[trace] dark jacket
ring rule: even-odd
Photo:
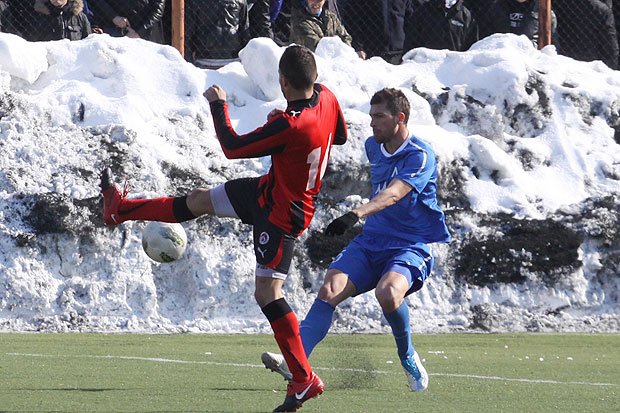
[[[463,0],[459,0],[449,9],[445,9],[445,0],[432,0],[415,8],[410,19],[405,26],[405,35],[404,52],[417,47],[424,47],[434,49],[446,49],[454,51],[465,51],[478,40],[478,29],[469,9],[463,5]]]
[[[521,3],[515,0],[496,0],[492,5],[489,11],[489,20],[491,33],[481,33],[481,37],[485,37],[493,33],[513,33],[519,35],[526,35],[537,48],[538,44],[538,37],[539,22],[538,18],[539,12],[539,5],[538,0],[531,0]],[[555,32],[557,24],[555,15],[552,10],[552,38],[555,38]]]
[[[335,13],[325,7],[320,16],[316,16],[310,13],[306,7],[302,6],[299,0],[293,0],[300,3],[292,7],[290,42],[305,46],[314,51],[319,41],[324,37],[329,37],[338,36],[346,44],[351,45],[352,38],[351,37]]]
[[[0,0],[0,32],[13,32],[12,23],[8,1],[6,0]]]
[[[104,29],[114,28],[113,19],[117,16],[128,18],[131,28],[139,34],[141,38],[159,43],[163,43],[163,28],[162,19],[165,7],[165,0],[96,0],[88,2],[93,14],[93,25]],[[189,7],[185,10],[191,10]]]
[[[491,6],[495,0],[464,0],[463,4],[469,9],[471,13],[473,18],[476,22],[478,27],[479,35],[480,39],[481,39],[489,35],[493,31],[490,27],[491,24],[489,12]]]
[[[347,30],[352,37],[353,48],[365,51],[368,57],[375,56],[380,56],[390,61],[390,56],[402,54],[405,36],[404,27],[404,22],[409,17],[412,10],[412,0],[350,0],[341,6],[339,5],[342,20]]]
[[[56,7],[47,0],[35,0],[34,9],[37,13],[36,19],[39,23],[39,36],[34,40],[45,41],[67,39],[72,40],[80,40],[92,33],[90,23],[87,17],[83,12],[83,4],[82,0],[70,0],[61,8]]]
[[[272,17],[273,0],[247,0],[248,6],[249,12],[248,12],[250,28],[250,34],[252,38],[259,37],[264,37],[273,38]],[[212,0],[212,2],[216,2],[219,0]]]
[[[198,59],[230,59],[238,57],[238,53],[246,44],[250,37],[247,5],[246,0],[192,0],[187,2],[192,12],[186,15],[186,57],[191,61]]]
[[[617,34],[612,10],[602,0],[555,0],[553,4],[557,16],[558,24],[559,53],[583,61],[603,60],[611,69],[617,69],[619,51]]]

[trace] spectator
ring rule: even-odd
[[[273,18],[273,28],[274,36],[273,38],[276,43],[281,46],[288,45],[290,36],[291,28],[291,3],[298,0],[282,0],[281,6],[277,14]]]
[[[284,0],[272,0],[271,5],[270,16],[272,24],[272,28],[273,27],[273,23],[276,19],[279,14],[284,2]]]
[[[619,50],[618,41],[613,13],[604,1],[598,0],[554,0],[554,9],[557,16],[557,33],[559,41],[558,52],[578,60],[585,61],[601,60],[613,69],[618,69],[618,58]]]
[[[335,13],[340,19],[340,13],[338,7],[337,0],[327,0],[326,4],[328,9]]]
[[[495,0],[464,0],[464,5],[471,11],[473,19],[476,21],[478,28],[479,34],[479,38],[481,39],[493,33],[491,26],[491,20],[489,14],[490,9]]]
[[[11,21],[9,5],[7,0],[0,0],[0,32],[12,32],[11,27]]]
[[[342,21],[353,40],[352,45],[362,57],[380,56],[389,63],[399,64],[402,56],[405,35],[404,28],[404,22],[409,19],[412,8],[412,0],[349,0],[344,3],[339,2],[339,8],[342,15]]]
[[[612,6],[611,6],[614,17],[615,26],[619,47],[620,45],[620,0],[613,0],[612,2]]]
[[[513,33],[519,35],[525,35],[530,39],[536,48],[538,48],[538,40],[539,22],[538,18],[539,10],[539,5],[538,0],[496,0],[491,6],[489,12],[491,33],[486,34],[499,33]],[[555,15],[552,10],[552,38],[555,38],[555,34],[557,23]]]
[[[431,0],[413,9],[411,19],[407,21],[404,45],[404,52],[417,47],[424,47],[434,49],[446,49],[454,51],[465,51],[478,40],[478,27],[469,9],[465,7],[462,0]]]
[[[83,11],[85,15],[86,15],[90,22],[93,17],[93,13],[91,9],[90,10],[89,1],[87,0],[82,0],[83,4]]]
[[[162,16],[163,44],[172,45],[172,4],[171,0],[166,0],[165,2],[163,15]]]
[[[351,45],[351,37],[344,27],[335,13],[324,6],[326,0],[293,0],[298,3],[293,5],[291,19],[291,29],[290,42],[305,46],[314,51],[321,38],[337,36],[346,44]]]
[[[165,0],[91,0],[89,6],[93,13],[93,26],[99,26],[104,32],[116,37],[125,36],[135,38],[140,38],[159,43],[164,43],[163,28],[162,18],[165,6]]]
[[[250,29],[250,34],[252,38],[261,37],[265,37],[273,39],[274,35],[272,23],[272,13],[276,15],[273,18],[274,21],[282,5],[282,0],[249,0],[248,2]]]
[[[248,6],[246,0],[190,0],[188,9],[193,11],[187,15],[186,36],[186,57],[193,62],[202,59],[233,59],[238,57],[238,53],[245,45],[250,38],[248,16]]]
[[[84,7],[82,0],[36,0],[34,4],[34,9],[37,13],[36,20],[40,23],[38,41],[46,41],[66,39],[72,40],[80,40],[92,33],[90,23],[87,17],[83,11]]]

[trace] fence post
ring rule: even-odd
[[[538,49],[542,49],[544,47],[551,44],[551,0],[539,0],[539,24]]]
[[[172,40],[172,46],[178,50],[183,57],[184,55],[185,33],[184,29],[185,27],[184,19],[185,15],[185,0],[172,0],[171,18]]]

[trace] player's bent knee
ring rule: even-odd
[[[334,307],[338,306],[342,301],[356,294],[355,286],[351,282],[346,275],[340,272],[331,272],[332,270],[326,275],[326,280],[319,290],[317,298],[328,303]]]
[[[402,304],[404,297],[399,294],[395,294],[395,291],[391,289],[383,289],[381,290],[375,290],[375,295],[380,306],[385,313],[390,313],[394,311]]]

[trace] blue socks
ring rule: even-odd
[[[331,325],[333,313],[336,309],[328,303],[317,298],[314,302],[305,318],[300,324],[300,334],[306,355],[308,358],[316,345],[326,336]]]
[[[411,335],[409,311],[407,303],[403,299],[403,303],[394,311],[390,313],[383,313],[386,319],[390,325],[395,339],[399,358],[400,358],[401,362],[405,360],[409,357],[413,357],[414,351],[414,347],[411,341]]]
[[[309,357],[315,347],[327,334],[331,325],[333,314],[336,309],[328,303],[317,298],[314,302],[305,318],[300,324],[300,333],[306,356]],[[399,358],[403,361],[410,357],[413,357],[414,351],[414,347],[411,340],[411,335],[409,311],[408,304],[404,301],[395,311],[383,314],[391,327],[393,335],[395,339]]]

